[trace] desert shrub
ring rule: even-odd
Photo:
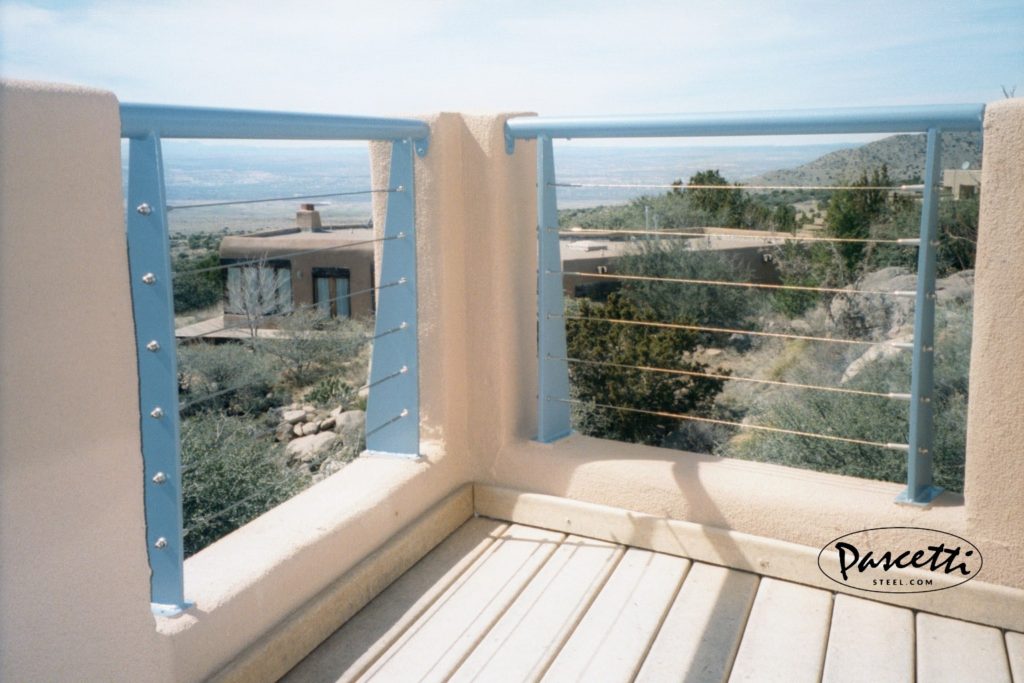
[[[695,324],[734,328],[742,326],[758,309],[759,296],[744,288],[628,280],[621,286],[620,297],[636,306],[649,308],[653,317],[648,319],[662,321],[695,321]],[[750,282],[751,272],[728,256],[715,251],[689,248],[688,241],[674,239],[641,242],[634,253],[622,256],[617,265],[618,271],[625,274],[697,280],[711,280],[737,282]]]
[[[612,295],[604,305],[581,299],[570,303],[569,315],[596,320],[566,319],[568,354],[577,361],[569,364],[571,395],[578,403],[573,404],[574,427],[582,433],[603,438],[658,445],[678,426],[679,419],[650,413],[705,414],[712,408],[715,396],[723,386],[722,380],[639,370],[621,366],[644,366],[702,372],[707,371],[708,365],[685,359],[685,354],[696,345],[696,335],[680,330],[659,329],[613,323],[595,319],[650,320],[652,313],[617,295]],[[628,408],[650,412],[635,412],[605,408],[597,404]]]
[[[182,490],[186,555],[191,555],[282,502],[302,488],[306,480],[286,466],[282,446],[274,442],[260,423],[249,419],[212,414],[202,414],[183,420],[181,438],[182,465],[184,474]]]
[[[202,272],[191,272],[196,270],[219,266],[219,257],[216,251],[197,257],[188,257],[183,254],[172,261],[174,313],[179,314],[205,309],[220,303],[223,298],[225,271],[221,269]]]
[[[307,386],[326,375],[337,374],[339,370],[360,359],[362,350],[369,342],[370,330],[367,323],[355,319],[325,317],[315,310],[304,309],[282,317],[279,325],[282,335],[277,338],[259,339],[257,348],[275,358],[280,366],[282,380],[289,386],[295,388]]]
[[[936,257],[937,275],[941,278],[956,272],[974,268],[977,242],[980,200],[976,197],[962,200],[943,199],[939,204],[938,219],[938,243]],[[913,202],[903,202],[888,218],[873,227],[871,236],[881,238],[917,237],[920,229],[921,205]],[[875,270],[887,266],[900,266],[916,270],[917,262],[917,250],[899,246],[882,244],[871,250],[863,267],[867,270]]]
[[[906,401],[812,391],[781,390],[771,393],[747,415],[753,423],[806,432],[849,437],[883,443],[907,443],[909,438],[909,407]],[[934,409],[936,424],[936,437],[934,455],[934,477],[937,484],[949,490],[962,491],[966,430],[966,415],[970,342],[970,313],[966,307],[954,306],[943,312],[937,324]],[[733,440],[721,452],[725,455],[871,479],[906,482],[906,457],[904,453],[875,447],[780,434],[752,431],[743,438]],[[910,353],[874,360],[843,386],[874,392],[908,392],[911,378]],[[838,385],[843,368],[828,364],[825,353],[805,356],[804,361],[787,379],[820,385]]]
[[[344,406],[354,405],[356,401],[358,390],[350,383],[338,376],[330,376],[318,381],[306,396],[308,400],[320,406],[334,407],[339,405]]]
[[[178,347],[179,390],[186,414],[198,412],[218,411],[230,414],[250,414],[259,412],[281,403],[283,398],[275,387],[277,373],[270,359],[241,344],[229,343],[218,345],[199,344]]]
[[[792,286],[841,288],[852,282],[856,276],[849,269],[842,253],[832,243],[813,243],[788,241],[773,249],[773,259],[782,284]],[[770,297],[771,305],[774,310],[791,318],[802,315],[819,302],[827,304],[831,297],[829,293],[795,290],[776,290]]]

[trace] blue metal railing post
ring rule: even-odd
[[[538,441],[551,442],[570,434],[570,408],[568,403],[557,399],[569,399],[567,355],[562,279],[553,147],[551,137],[539,136],[537,140],[538,168],[537,206],[538,218]]]
[[[907,489],[896,498],[899,503],[926,504],[943,490],[933,485],[934,418],[933,411],[936,265],[939,179],[941,152],[940,130],[933,127],[928,130],[919,247],[912,370],[909,447],[907,465]]]
[[[186,606],[183,582],[183,544],[176,353],[173,319],[173,298],[160,137],[151,133],[130,140],[127,218],[126,222],[131,290],[137,348],[142,448],[144,464],[144,498],[148,555],[151,572],[151,600],[154,612],[169,615],[180,613]]]
[[[415,207],[413,145],[411,140],[396,140],[392,146],[388,202],[382,245],[380,283],[399,282],[397,286],[378,289],[375,335],[370,381],[373,388],[368,397],[366,431],[367,451],[414,457],[419,456],[419,394]]]

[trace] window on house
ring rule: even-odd
[[[322,315],[330,317],[351,317],[350,282],[349,271],[345,269],[331,268],[314,268],[312,272],[314,291],[314,302],[318,310]]]
[[[257,316],[278,315],[290,312],[293,307],[290,261],[266,261],[259,263],[240,261],[238,266],[229,265],[227,271],[225,305],[225,313],[238,315]]]

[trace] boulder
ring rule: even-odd
[[[338,439],[337,435],[331,432],[321,432],[316,434],[305,436],[292,440],[286,447],[286,452],[289,457],[289,461],[311,462],[316,457],[318,453],[324,450],[333,444]]]
[[[303,430],[304,424],[300,423],[293,426],[293,433],[295,437],[303,437]]]
[[[360,410],[353,410],[340,413],[336,418],[335,431],[339,434],[344,434],[358,431],[364,428],[365,422],[365,412]]]
[[[299,409],[301,410],[285,410],[282,415],[283,420],[293,425],[306,420],[306,411]]]
[[[307,436],[309,435],[318,433],[320,430],[318,424],[315,422],[310,422],[303,425],[302,430],[303,436]]]
[[[336,417],[328,417],[319,422],[319,427],[320,431],[324,431],[333,430],[336,424]]]

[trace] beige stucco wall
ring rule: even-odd
[[[118,103],[113,94],[76,87],[8,82],[0,85],[0,613],[0,679],[13,681],[95,679],[103,676],[148,679],[147,670],[125,656],[125,652],[147,653],[150,668],[168,667],[167,654],[153,651],[154,618],[150,615],[139,450],[139,412],[121,190]]]
[[[1024,586],[1024,408],[1024,98],[995,102],[986,108],[981,207],[974,300],[974,322],[970,373],[965,494],[970,525],[981,538],[1006,539],[1008,553],[1016,565],[1016,584]]]

